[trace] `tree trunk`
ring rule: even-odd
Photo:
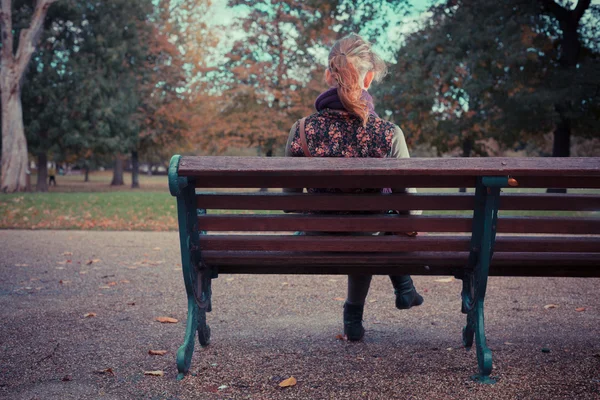
[[[138,152],[136,151],[132,151],[131,153],[132,169],[132,182],[131,187],[134,188],[138,188],[140,187],[139,182],[139,163]]]
[[[84,182],[89,182],[89,166],[87,165],[85,165],[84,170]]]
[[[33,53],[43,27],[43,23],[49,6],[56,0],[39,0],[35,4],[29,27],[20,31],[17,50],[14,52],[11,0],[2,0],[0,14],[0,28],[2,39],[2,45],[0,61],[0,86],[2,105],[2,172],[0,186],[0,192],[14,192],[27,190],[28,155],[26,139],[24,134],[21,98],[21,83],[24,73]]]
[[[111,184],[113,186],[117,186],[124,185],[123,174],[124,167],[124,163],[122,155],[118,154],[115,158],[115,163],[113,171],[113,178]]]
[[[470,137],[468,137],[464,139],[462,144],[463,150],[462,157],[466,157],[464,158],[470,157],[471,151],[472,153],[473,143],[473,139]],[[459,188],[459,192],[463,193],[466,192],[466,188]]]
[[[42,151],[38,153],[37,177],[36,191],[41,192],[48,192],[48,184],[47,155],[45,151]]]
[[[0,89],[2,92],[2,161],[1,192],[12,192],[25,191],[27,187],[28,153],[26,140],[24,132],[21,100],[20,96],[21,92],[19,83],[13,84],[10,79],[12,74],[8,74],[6,78],[3,73],[0,85]]]

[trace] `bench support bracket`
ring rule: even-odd
[[[471,243],[471,247],[467,269],[461,277],[463,281],[462,300],[462,312],[467,314],[467,322],[463,330],[463,343],[467,350],[471,348],[475,339],[479,373],[472,378],[479,382],[490,384],[496,381],[489,376],[492,370],[492,354],[486,343],[484,324],[484,302],[490,265],[495,241],[500,189],[509,186],[509,177],[480,177],[477,181]]]
[[[205,210],[196,210],[195,189],[193,182],[188,182],[187,178],[178,176],[178,167],[180,156],[175,155],[171,160],[169,171],[169,185],[171,194],[177,197],[178,220],[179,228],[180,246],[182,258],[182,269],[187,296],[188,308],[186,330],[183,345],[177,350],[177,362],[178,374],[177,379],[181,380],[189,370],[194,349],[194,343],[196,332],[201,346],[207,346],[210,341],[210,329],[206,322],[206,312],[211,311],[211,279],[216,276],[211,269],[201,262],[199,239],[200,232],[198,226],[198,214],[205,213]]]

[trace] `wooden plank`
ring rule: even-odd
[[[209,265],[216,266],[220,273],[271,274],[338,274],[365,273],[374,274],[453,275],[462,271],[467,264],[468,253],[464,252],[447,253],[443,252],[377,253],[354,253],[350,256],[338,253],[330,254],[310,252],[249,252],[205,251],[202,259]],[[499,253],[494,256],[490,273],[494,276],[553,276],[576,277],[600,277],[600,255],[596,253],[531,253]]]
[[[382,175],[360,175],[352,176],[348,175],[342,176],[333,175],[303,176],[277,176],[263,175],[231,176],[215,174],[198,178],[194,182],[195,188],[304,188],[308,187],[315,188],[339,188],[343,189],[364,188],[406,187],[427,188],[445,188],[474,187],[476,182],[475,175],[469,176],[458,175],[454,176],[440,176],[430,175],[426,176]],[[527,176],[518,178],[520,188],[600,188],[600,178],[588,176],[560,177],[547,176]]]
[[[291,210],[354,211],[407,210],[417,209],[424,210],[472,210],[474,206],[474,197],[473,193],[439,194],[395,194],[391,195],[371,194],[354,195],[350,194],[326,194],[252,192],[254,193],[200,193],[197,197],[197,208],[212,209],[264,210]],[[500,198],[500,209],[505,210],[559,210],[600,211],[600,195],[576,194],[517,194],[503,193]]]
[[[544,210],[567,211],[600,211],[600,195],[584,194],[569,194],[517,194],[503,193],[500,197],[500,210]]]
[[[386,158],[382,159],[372,158],[327,158],[317,157],[313,158],[295,157],[201,157],[183,156],[179,165],[179,175],[203,177],[213,176],[230,177],[247,177],[259,175],[275,177],[308,176],[395,176],[399,175],[410,176],[467,176],[512,175],[516,177],[535,176],[585,176],[600,177],[600,158],[504,158],[498,157],[476,158],[418,158],[404,159]]]
[[[197,208],[212,209],[264,210],[303,210],[310,211],[314,210],[329,211],[361,211],[404,210],[418,209],[425,210],[472,210],[474,206],[474,194],[392,194],[388,195],[376,194],[334,194],[280,193],[257,192],[253,193],[202,193],[197,196]],[[597,201],[600,203],[600,196]]]
[[[203,235],[200,240],[200,246],[202,250],[255,251],[305,251],[309,249],[313,251],[336,252],[384,252],[407,251],[469,251],[470,238],[466,236],[445,236],[421,235],[416,237],[392,236],[303,236],[281,235]],[[536,236],[499,236],[496,241],[495,252],[600,252],[600,237],[558,237]]]
[[[472,232],[472,217],[443,216],[410,216],[388,215],[347,215],[343,216],[329,215],[246,215],[242,214],[226,215],[206,215],[198,216],[199,229],[209,231],[316,231],[341,232]],[[600,218],[542,217],[501,217],[498,221],[498,232],[505,233],[538,233],[561,234],[600,234]]]

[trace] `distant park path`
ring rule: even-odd
[[[490,278],[486,309],[488,342],[495,354],[493,374],[499,382],[492,386],[478,385],[468,378],[476,372],[475,354],[462,349],[460,331],[466,319],[460,312],[460,281],[438,281],[438,277],[416,277],[415,282],[425,298],[425,305],[409,311],[397,311],[393,306],[393,293],[387,277],[376,278],[365,310],[366,339],[361,343],[348,343],[335,338],[341,331],[342,298],[346,292],[344,276],[221,276],[214,281],[213,312],[208,316],[212,331],[212,345],[195,353],[191,373],[183,382],[176,382],[175,352],[182,341],[187,308],[179,264],[179,241],[176,232],[112,232],[0,230],[0,398],[13,399],[340,399],[515,399],[600,399],[600,279],[534,278]],[[297,385],[283,389],[277,384],[294,375]],[[154,320],[162,315],[180,320],[176,324],[163,324]],[[143,371],[164,371],[163,377],[145,376]],[[149,355],[148,350],[167,350],[165,355]]]

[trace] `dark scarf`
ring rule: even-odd
[[[315,102],[315,107],[318,112],[324,109],[346,110],[344,107],[338,94],[337,88],[333,87],[319,95]],[[369,93],[365,90],[362,90],[361,99],[366,101],[370,114],[378,117],[374,109],[373,99]]]

